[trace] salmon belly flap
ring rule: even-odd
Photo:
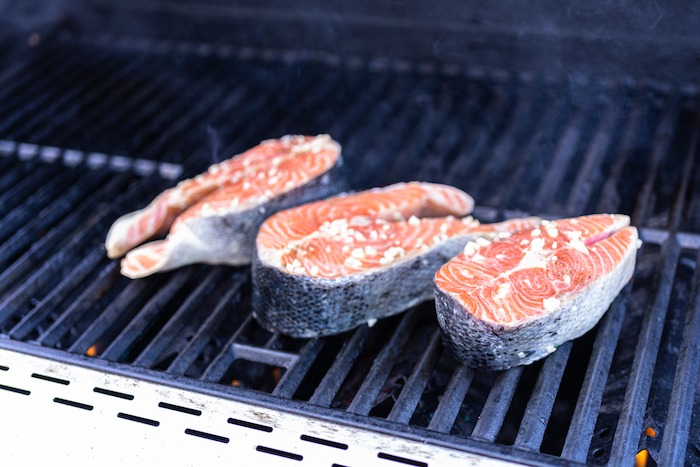
[[[127,254],[121,263],[121,273],[133,279],[194,263],[240,265],[251,264],[255,235],[265,218],[277,211],[337,193],[342,190],[343,184],[340,169],[342,163],[340,146],[327,135],[313,136],[289,136],[267,141],[237,156],[210,167],[207,172],[181,182],[177,186],[162,193],[147,207],[119,218],[109,231],[105,245],[110,258]],[[167,231],[166,239],[153,241],[138,247],[143,242]]]
[[[640,242],[636,228],[629,226],[629,216],[611,214],[597,214],[582,217],[543,222],[540,226],[517,232],[502,241],[484,246],[470,243],[465,246],[464,251],[441,267],[434,278],[437,317],[443,331],[445,344],[459,360],[471,367],[499,370],[534,362],[553,352],[560,345],[583,334],[594,327],[632,276]]]
[[[398,313],[433,297],[432,278],[439,267],[462,250],[470,239],[482,243],[509,236],[511,230],[529,227],[538,223],[540,219],[531,218],[489,225],[484,225],[470,217],[463,218],[473,209],[473,201],[466,193],[449,186],[428,183],[410,182],[336,197],[287,210],[270,217],[262,226],[256,240],[256,253],[253,265],[253,312],[260,323],[269,330],[297,337],[313,337],[340,333],[380,318]]]

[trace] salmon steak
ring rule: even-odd
[[[509,230],[532,226],[535,220],[529,219],[484,226],[470,217],[460,218],[471,212],[474,203],[469,195],[453,187],[428,183],[411,182],[344,195],[282,211],[267,219],[261,227],[256,240],[256,253],[253,265],[253,312],[259,322],[269,330],[297,337],[313,337],[340,333],[366,323],[373,324],[377,319],[398,313],[433,297],[432,278],[441,265],[462,250],[468,241],[509,235]]]
[[[636,227],[631,227],[629,216],[613,214],[596,214],[582,217],[542,222],[541,226],[519,232],[502,241],[483,245],[468,242],[463,252],[442,266],[434,277],[437,317],[444,334],[445,344],[459,360],[471,367],[502,370],[515,366],[529,364],[553,352],[559,345],[582,335],[594,327],[632,276],[635,267],[636,251],[641,244]]]
[[[265,141],[248,151],[210,167],[207,172],[186,180],[160,194],[145,208],[123,216],[114,223],[108,233],[105,246],[109,257],[115,258],[127,253],[121,264],[122,274],[133,279],[194,263],[238,265],[250,264],[253,254],[255,235],[265,218],[277,211],[337,193],[343,189],[339,169],[342,164],[340,145],[326,135],[314,136],[286,136],[280,139]],[[140,243],[169,231],[166,237],[137,247]]]

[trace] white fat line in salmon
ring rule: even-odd
[[[48,163],[55,163],[59,161],[70,168],[84,163],[91,169],[96,169],[107,166],[116,171],[123,172],[131,170],[138,175],[145,176],[156,174],[162,178],[169,180],[175,180],[180,177],[184,169],[182,165],[173,163],[159,162],[143,159],[117,155],[112,155],[96,152],[87,152],[74,149],[49,146],[43,146],[31,143],[19,142],[8,140],[0,140],[0,156],[7,157],[15,155],[21,160],[27,161],[37,157],[42,161]]]

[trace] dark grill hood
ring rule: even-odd
[[[305,417],[343,427],[383,434],[451,452],[484,455],[531,464],[630,464],[641,449],[663,465],[700,463],[698,256],[700,247],[699,134],[695,30],[689,26],[697,12],[669,6],[615,4],[529,9],[518,3],[431,8],[407,3],[400,16],[394,6],[307,5],[306,10],[278,4],[142,2],[113,7],[105,2],[71,2],[41,18],[12,5],[2,20],[9,24],[0,41],[0,221],[0,405],[17,398],[108,418],[115,423],[169,430],[168,412],[205,418],[208,408],[182,402],[186,391]],[[359,189],[413,179],[450,183],[472,194],[478,205],[474,215],[485,223],[530,213],[550,218],[597,212],[629,213],[644,239],[634,277],[595,329],[538,363],[497,374],[460,367],[443,349],[432,303],[339,336],[308,340],[273,335],[260,328],[250,314],[249,268],[194,266],[136,281],[119,276],[117,263],[106,258],[102,243],[115,217],[146,204],[161,190],[265,139],[289,133],[329,133],[342,144],[352,188]],[[87,369],[164,386],[154,407],[121,405],[111,413],[99,400],[110,390],[138,401],[151,397],[127,392],[121,379],[111,388]],[[189,423],[179,433],[211,443],[235,445],[236,426],[268,434],[261,418],[227,414],[213,430]],[[324,459],[293,444],[287,448],[260,441],[250,452],[305,463]],[[377,462],[439,465],[429,452],[384,450],[372,454]],[[352,453],[359,446],[325,432],[324,447]],[[57,365],[29,358],[24,364],[18,355],[42,356]],[[539,53],[549,44],[556,52]]]
[[[647,78],[661,82],[697,86],[695,78],[700,68],[700,6],[690,2],[616,1],[600,0],[562,4],[555,1],[532,3],[525,0],[426,3],[414,0],[373,2],[366,0],[352,2],[313,0],[298,2],[244,0],[235,2],[224,0],[126,0],[118,3],[101,0],[76,0],[57,3],[44,0],[4,2],[5,13],[0,21],[5,33],[18,33],[25,36],[42,29],[69,28],[94,37],[102,33],[127,34],[131,36],[180,40],[278,50],[313,50],[347,57],[353,55],[460,63],[479,67],[591,78],[595,76]]]

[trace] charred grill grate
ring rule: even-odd
[[[635,82],[589,82],[380,60],[357,60],[301,53],[290,54],[181,43],[161,43],[106,37],[91,43],[66,37],[37,47],[22,61],[3,68],[0,78],[0,271],[0,327],[3,346],[35,352],[46,347],[126,365],[118,368],[136,375],[144,368],[216,391],[256,400],[260,392],[269,392],[282,410],[297,401],[312,415],[316,407],[328,408],[339,421],[411,434],[466,450],[493,450],[504,457],[540,453],[539,463],[569,461],[616,465],[629,462],[638,450],[647,447],[653,458],[668,465],[700,462],[698,367],[700,224],[697,144],[700,125],[696,95]],[[158,176],[183,166],[187,176],[264,138],[292,133],[329,132],[343,144],[354,187],[360,188],[413,179],[449,182],[471,193],[481,206],[475,215],[485,222],[528,212],[552,217],[606,211],[629,213],[647,243],[640,251],[634,283],[626,288],[596,329],[539,363],[495,374],[460,367],[443,351],[431,303],[340,336],[311,340],[291,339],[262,331],[250,314],[248,269],[196,266],[132,282],[118,275],[118,264],[105,258],[102,244],[107,228],[118,215],[139,207],[173,182]],[[178,165],[149,166],[149,160]],[[115,158],[104,154],[126,154],[132,159]],[[657,437],[642,434],[650,425]]]

